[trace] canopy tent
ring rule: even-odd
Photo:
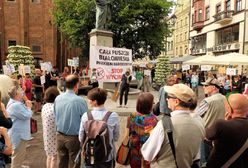
[[[205,55],[204,56],[200,56],[196,57],[193,59],[183,62],[183,64],[190,65],[209,65],[205,62],[212,60],[214,57],[215,56]]]
[[[223,55],[221,55],[213,58],[213,59],[201,61],[205,64],[212,65],[248,65],[248,55],[246,55],[238,53],[231,53]]]
[[[186,61],[196,58],[195,56],[187,55],[188,56],[178,57],[174,57],[170,59],[170,63],[173,64],[181,64],[185,61]]]

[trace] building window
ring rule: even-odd
[[[178,41],[178,35],[176,35],[176,44]]]
[[[185,32],[185,42],[187,39],[187,32]]]
[[[225,29],[221,29],[217,31],[216,30],[216,35],[217,41],[216,39],[217,45],[232,43],[239,41],[239,24],[236,25],[232,26],[224,28]]]
[[[32,3],[40,3],[40,0],[31,0]]]
[[[236,12],[237,12],[241,11],[242,7],[242,2],[241,4],[242,0],[236,0]]]
[[[16,40],[9,40],[8,42],[8,46],[16,46]]]
[[[216,14],[220,13],[221,11],[221,4],[218,4],[216,7]]]
[[[198,49],[202,49],[206,48],[206,34],[202,34],[204,35],[200,35],[198,36],[192,37],[191,42],[192,49],[192,53],[194,54],[198,53],[196,52]]]
[[[185,20],[185,25],[189,24],[188,23],[188,17],[186,17]]]
[[[37,45],[32,45],[32,51],[35,52],[41,52],[41,46]]]
[[[188,49],[186,45],[185,48],[185,54],[188,54]]]
[[[181,28],[183,25],[183,20],[181,20]]]
[[[183,55],[183,49],[184,48],[180,47],[180,51],[179,55]]]
[[[178,47],[176,47],[176,55],[178,55]]]
[[[171,50],[172,50],[174,46],[173,45],[173,41],[171,41]]]
[[[202,21],[202,9],[199,9],[198,12],[198,21]]]
[[[224,5],[226,5],[226,9],[224,10],[229,11],[231,10],[231,0],[226,0],[226,4]]]
[[[206,8],[205,19],[208,20],[210,19],[210,10],[209,6],[207,7]]]
[[[182,40],[182,34],[180,34],[180,43]]]

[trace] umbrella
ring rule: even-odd
[[[246,55],[238,53],[230,53],[228,54],[222,55],[212,58],[214,59],[208,60],[206,60],[202,61],[206,64],[215,65],[248,65],[248,55]]]
[[[195,57],[195,58],[188,61],[183,62],[183,64],[192,65],[209,65],[206,63],[204,63],[211,60],[215,57],[214,56],[206,55],[202,56]]]
[[[196,58],[195,56],[187,55],[188,56],[179,57],[175,57],[170,59],[170,63],[173,64],[181,64],[185,61],[186,61]]]

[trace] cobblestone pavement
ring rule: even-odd
[[[38,132],[32,135],[33,139],[29,141],[29,144],[27,148],[27,156],[24,165],[27,165],[31,168],[45,168],[46,166],[46,157],[43,146],[42,128],[41,123],[41,116],[39,115],[35,115],[33,116],[38,122]],[[109,97],[105,104],[106,108],[111,111],[116,111],[119,115],[120,116],[121,136],[119,140],[115,146],[119,146],[123,138],[125,131],[127,116],[130,112],[134,112],[135,111],[136,99],[129,100],[128,104],[128,108],[116,108],[117,104],[116,102],[112,102],[110,97]],[[151,91],[155,98],[155,102],[157,102],[158,98],[158,92],[154,91]],[[203,97],[202,88],[200,88],[199,102]],[[116,165],[116,168],[121,168],[128,167],[130,166],[126,166]]]

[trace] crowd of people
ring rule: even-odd
[[[233,77],[229,82],[230,86],[228,91],[222,92],[229,77],[209,75],[205,82],[201,82],[194,71],[190,76],[190,84],[185,79],[185,84],[180,83],[176,75],[166,76],[165,85],[159,89],[159,114],[152,113],[155,105],[154,96],[149,92],[142,92],[136,99],[136,111],[128,115],[125,130],[128,140],[129,156],[129,165],[133,168],[165,167],[176,168],[195,168],[206,167],[211,168],[224,167],[243,168],[248,167],[248,152],[246,143],[248,136],[248,100],[245,94],[242,94],[242,88],[238,77]],[[35,76],[32,81],[28,73],[13,84],[8,92],[10,99],[6,107],[1,102],[0,123],[0,131],[1,135],[0,146],[0,167],[5,167],[6,161],[5,156],[11,155],[11,168],[21,168],[25,159],[27,143],[31,138],[30,121],[33,114],[32,110],[37,114],[41,113],[43,132],[44,149],[47,157],[47,168],[83,167],[90,168],[114,168],[116,164],[116,143],[119,139],[121,133],[119,115],[115,112],[110,112],[105,105],[107,98],[107,91],[96,86],[88,92],[87,99],[77,95],[79,79],[78,74],[70,74],[66,67],[62,75],[64,91],[60,91],[57,86],[57,80],[61,77],[54,67],[50,74],[49,84],[41,85],[40,77],[42,73],[40,69],[35,69]],[[132,79],[131,70],[127,69],[122,77],[120,85],[120,98],[119,107],[122,107],[124,95],[124,108],[127,104],[129,88],[129,84]],[[206,97],[197,105],[198,84],[202,85]],[[97,82],[95,69],[93,70],[91,83]],[[32,86],[34,90],[35,104],[32,108]],[[7,134],[6,128],[10,129]],[[237,154],[239,150],[243,151]]]

